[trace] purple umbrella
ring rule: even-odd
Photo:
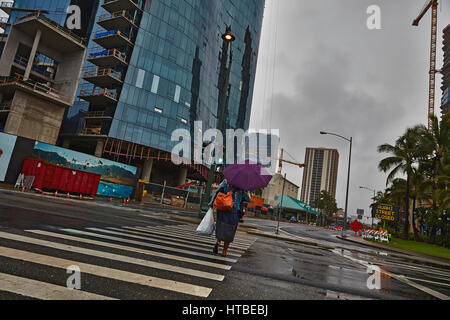
[[[271,174],[267,172],[267,170],[263,168],[261,164],[252,163],[248,161],[242,164],[231,164],[225,169],[223,173],[228,183],[245,191],[250,191],[258,189],[267,187],[272,178]]]

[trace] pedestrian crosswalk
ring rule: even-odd
[[[219,288],[227,273],[238,260],[255,242],[256,238],[239,232],[236,236],[236,240],[230,247],[227,257],[212,254],[212,248],[215,242],[214,236],[202,236],[195,234],[195,226],[181,225],[105,227],[91,227],[82,229],[60,228],[49,226],[38,229],[21,231],[17,230],[0,230],[0,294],[5,297],[8,293],[31,299],[94,300],[123,299],[170,299],[207,298],[215,288]],[[80,290],[67,289],[68,269],[71,265],[80,269],[81,285]]]

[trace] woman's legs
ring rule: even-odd
[[[218,249],[221,243],[222,242],[218,240],[215,245],[213,251],[213,253],[218,254]]]
[[[223,251],[222,252],[222,256],[225,257],[227,256],[227,250],[230,244],[229,242],[225,242],[224,245]]]

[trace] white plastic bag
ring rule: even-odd
[[[214,231],[214,217],[213,210],[214,209],[210,208],[201,222],[198,227],[196,231],[197,234],[208,236],[212,235]]]

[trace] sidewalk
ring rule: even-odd
[[[337,236],[337,238],[343,240],[371,247],[388,251],[391,251],[407,255],[420,257],[435,261],[441,264],[446,264],[444,265],[450,266],[450,259],[448,259],[441,257],[434,256],[418,252],[410,251],[389,246],[378,243],[376,243],[362,239],[362,237],[352,236],[340,237],[342,236]]]

